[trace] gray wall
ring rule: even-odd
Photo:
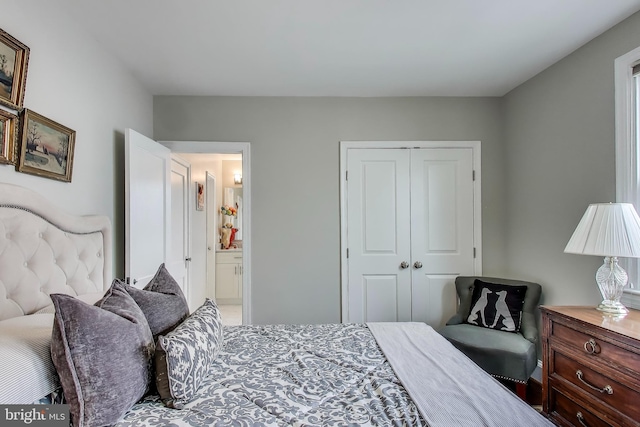
[[[76,131],[76,136],[71,184],[17,172],[12,165],[0,165],[0,181],[33,189],[67,211],[77,214],[99,214],[109,216],[113,223],[114,237],[114,274],[121,277],[124,269],[124,184],[123,161],[125,128],[130,127],[148,135],[152,132],[153,98],[123,65],[86,33],[76,21],[52,2],[3,1],[0,17],[0,27],[30,48],[24,107],[43,115]]]
[[[506,196],[507,220],[506,246],[508,274],[540,282],[543,286],[543,303],[553,305],[596,305],[601,299],[594,280],[596,270],[603,263],[599,257],[564,254],[563,250],[589,203],[615,201],[614,59],[640,45],[640,13],[637,13],[506,95],[504,101],[507,191]]]
[[[252,169],[252,225],[253,229],[252,300],[254,323],[316,323],[340,321],[339,140],[482,140],[483,250],[484,274],[501,274],[505,269],[504,225],[505,221],[505,149],[502,139],[501,101],[496,98],[293,98],[183,97],[155,96],[154,101],[154,138],[158,140],[224,141],[247,141],[251,143]]]
[[[564,247],[589,203],[615,201],[614,59],[640,45],[640,13],[637,13],[501,98],[244,98],[222,97],[154,97],[154,137],[161,140],[244,141],[252,143],[253,213],[253,319],[255,323],[308,323],[340,321],[339,234],[339,140],[482,140],[483,274],[537,281],[543,285],[542,303],[552,305],[595,305],[601,300],[593,277],[602,260],[597,257],[563,254]]]

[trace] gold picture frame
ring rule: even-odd
[[[0,164],[9,164],[16,165],[16,153],[17,131],[18,116],[17,116],[0,108]]]
[[[21,110],[23,106],[26,84],[29,54],[30,51],[28,47],[0,28],[0,103],[13,109]]]
[[[21,116],[20,149],[19,161],[16,168],[18,171],[67,182],[71,182],[75,139],[75,131],[28,109],[24,109]]]

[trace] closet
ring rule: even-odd
[[[369,143],[360,148],[358,143],[342,143],[341,166],[344,170],[342,188],[343,322],[400,321],[420,321],[438,328],[456,311],[457,303],[454,281],[456,276],[480,274],[481,262],[479,258],[480,236],[480,142],[453,142]]]

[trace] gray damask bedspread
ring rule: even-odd
[[[284,325],[224,327],[224,347],[213,364],[211,374],[199,389],[196,398],[181,410],[165,408],[158,396],[149,396],[139,403],[118,423],[117,427],[144,426],[426,426],[439,427],[444,426],[549,426],[548,421],[483,371],[427,325],[415,323],[372,324]]]
[[[336,324],[332,325],[281,325],[224,327],[224,346],[213,365],[212,372],[198,391],[198,397],[180,410],[166,408],[155,395],[148,397],[137,404],[116,426],[214,426],[223,425],[246,426],[421,426],[425,424],[416,407],[394,373],[365,324]]]

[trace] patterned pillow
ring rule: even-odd
[[[476,279],[474,283],[474,288],[471,301],[471,310],[466,322],[475,325],[510,332],[518,332],[520,328],[525,295],[528,287],[524,285],[504,285],[489,283]]]
[[[55,313],[51,345],[51,356],[60,378],[66,400],[70,405],[71,417],[74,427],[86,427],[112,425],[128,411],[146,392],[151,380],[151,367],[154,348],[154,343],[151,331],[144,315],[134,300],[126,291],[120,282],[115,281],[104,297],[93,306],[65,294],[51,294],[55,308]]]
[[[179,285],[166,269],[164,262],[158,269],[155,275],[143,289],[139,289],[129,285],[124,285],[127,292],[131,295],[143,312],[148,322],[155,340],[158,335],[168,333],[185,320],[189,314],[189,307],[182,291]]]
[[[205,303],[192,314],[181,324],[165,336],[159,336],[155,355],[156,385],[163,402],[170,408],[181,409],[191,400],[201,384],[203,379],[209,374],[209,368],[216,357],[222,345],[223,339],[223,329],[220,313],[214,301],[206,299]]]

